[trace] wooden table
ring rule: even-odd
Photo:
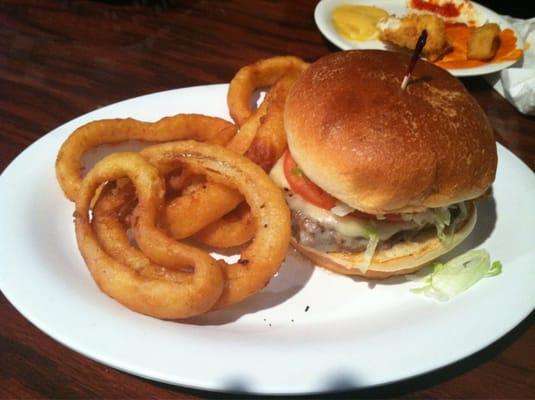
[[[293,54],[310,61],[335,50],[321,35],[314,25],[313,12],[316,0],[286,1],[148,1],[37,1],[3,0],[0,5],[0,172],[27,146],[54,128],[82,114],[117,101],[162,90],[198,85],[228,82],[239,68],[258,59],[281,54]],[[99,364],[64,347],[35,328],[1,294],[0,302],[0,398],[74,398],[205,398],[219,395],[152,382],[126,374]],[[535,398],[535,317],[534,313],[507,335],[482,351],[443,369],[395,384],[349,393],[341,393],[334,397],[503,398]],[[486,111],[497,133],[498,139],[535,170],[535,119],[521,114],[495,92],[479,77],[463,81]]]

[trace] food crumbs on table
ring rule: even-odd
[[[308,311],[310,307],[307,305],[305,309],[305,312],[309,312]]]

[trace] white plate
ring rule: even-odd
[[[291,252],[280,272],[262,292],[233,308],[208,314],[187,323],[162,321],[131,312],[100,292],[90,276],[76,247],[72,218],[73,205],[64,198],[54,177],[54,160],[60,145],[76,127],[95,119],[129,116],[150,121],[179,112],[195,112],[227,118],[226,99],[227,85],[214,85],[162,92],[125,101],[91,112],[50,132],[21,153],[0,176],[0,287],[11,303],[38,328],[70,348],[104,364],[150,379],[199,389],[263,393],[307,393],[367,387],[411,377],[456,361],[487,346],[510,330],[528,315],[535,306],[535,249],[533,238],[535,191],[535,175],[509,151],[499,146],[500,166],[494,190],[495,199],[480,203],[480,220],[477,228],[460,251],[479,246],[489,249],[493,258],[501,260],[504,267],[501,275],[483,280],[470,290],[447,303],[440,303],[409,292],[414,283],[398,278],[379,283],[345,277],[314,268]]]
[[[338,34],[332,23],[331,16],[332,11],[340,5],[349,4],[353,4],[372,5],[384,9],[391,14],[402,16],[407,14],[406,0],[322,0],[316,5],[314,16],[316,24],[321,32],[331,43],[344,50],[357,49],[387,49],[387,46],[381,40],[373,40],[362,42],[358,42],[347,40]],[[508,28],[514,31],[517,38],[517,48],[523,49],[524,45],[520,37],[511,24],[498,14],[491,10],[475,2],[471,2],[479,13],[479,23],[492,22],[499,24],[502,30]],[[512,65],[519,60],[514,60],[487,64],[479,67],[460,69],[449,69],[449,72],[455,76],[473,76],[487,74],[499,71]]]

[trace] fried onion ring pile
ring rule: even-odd
[[[248,159],[220,146],[192,141],[180,141],[151,146],[138,153],[127,152],[111,154],[96,164],[83,179],[75,205],[75,224],[78,247],[94,279],[102,291],[134,311],[164,319],[183,319],[239,302],[263,288],[277,271],[285,256],[290,238],[290,216],[283,195],[261,168]],[[206,174],[207,180],[236,188],[244,197],[255,219],[257,228],[254,239],[241,251],[239,260],[233,264],[215,260],[206,251],[174,239],[158,226],[158,214],[165,201],[165,173],[180,165],[186,165],[199,174]],[[135,237],[135,246],[128,238],[124,216],[133,207],[129,223]],[[114,182],[106,184],[92,210],[95,217],[90,219],[91,204],[100,186],[107,182]],[[126,177],[129,182],[120,186],[121,180]],[[136,205],[132,206],[132,196],[135,192]]]
[[[95,165],[83,179],[75,205],[75,224],[78,247],[95,281],[101,290],[127,307],[135,311],[160,318],[171,319],[185,318],[203,313],[211,309],[221,296],[225,285],[225,279],[222,269],[215,260],[206,253],[194,247],[183,244],[170,238],[157,228],[157,213],[164,200],[165,190],[164,179],[156,168],[138,153],[113,153]],[[117,260],[103,250],[93,230],[89,216],[90,207],[94,196],[101,184],[124,177],[128,177],[135,187],[138,203],[135,210],[140,210],[136,224],[156,240],[166,240],[173,252],[180,255],[172,264],[164,266],[172,270],[187,267],[194,269],[192,279],[188,282],[176,281],[167,277],[165,271],[160,278],[140,273],[130,265]]]
[[[268,171],[282,155],[287,147],[286,137],[283,125],[283,113],[285,100],[289,90],[300,74],[307,68],[308,64],[296,57],[287,56],[270,58],[242,68],[230,83],[227,99],[230,113],[239,127],[239,131],[226,146],[237,153],[245,155]],[[224,248],[239,245],[252,238],[252,230],[241,227],[241,235],[233,234],[238,240],[232,242],[230,234],[221,240],[222,235],[206,237],[206,231],[220,230],[222,223],[221,218],[234,210],[242,201],[238,194],[215,184],[202,186],[184,196],[177,197],[166,206],[165,223],[171,233],[177,238],[181,239],[198,233],[197,239],[203,241],[207,239],[206,244],[219,248]],[[256,90],[271,85],[265,98],[256,111],[252,110],[250,105]],[[209,202],[208,197],[219,198],[218,202],[207,212],[201,212],[203,202]],[[192,223],[186,226],[179,222],[188,219]],[[246,222],[251,216],[244,216]]]
[[[282,116],[287,93],[300,74],[309,65],[295,57],[273,57],[242,68],[231,81],[227,98],[230,113],[235,123],[199,114],[180,114],[152,122],[143,122],[130,118],[93,121],[75,130],[63,144],[56,159],[56,177],[66,197],[75,203],[75,229],[79,249],[95,281],[101,290],[127,307],[137,312],[163,319],[184,319],[240,302],[263,288],[275,274],[283,260],[290,240],[290,217],[283,195],[266,174],[287,147]],[[145,142],[149,145],[139,152],[116,152],[99,161],[83,176],[82,159],[85,154],[101,145],[117,144],[133,140]],[[205,247],[232,248],[240,253],[239,261],[231,264],[212,258]],[[255,94],[261,89],[267,91],[264,99],[257,108],[252,106]]]
[[[216,305],[216,309],[239,302],[265,286],[278,269],[285,256],[291,235],[289,211],[282,193],[260,167],[246,158],[220,146],[206,145],[202,146],[195,142],[176,142],[152,146],[143,150],[140,154],[163,171],[175,166],[177,160],[200,172],[205,173],[209,181],[236,188],[243,196],[255,219],[257,229],[254,238],[240,254],[240,258],[235,264],[228,264],[221,260],[219,262],[223,265],[227,282],[222,295]],[[166,241],[153,239],[150,235],[144,234],[142,226],[134,222],[134,232],[137,243],[148,257],[165,264],[173,263],[173,255]],[[133,214],[137,216],[136,209]]]

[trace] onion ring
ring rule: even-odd
[[[238,191],[213,182],[207,182],[198,186],[194,189],[174,198],[166,205],[163,217],[163,223],[176,239],[182,239],[193,235],[217,221],[235,208],[242,202],[243,198]],[[229,149],[239,154],[243,154],[250,146],[261,124],[261,116],[265,114],[269,100],[265,101],[259,109],[240,129],[227,145]],[[226,244],[231,244],[227,239]]]
[[[230,114],[233,120],[240,126],[253,114],[253,110],[251,106],[251,99],[254,92],[260,88],[273,85],[278,79],[287,74],[291,73],[304,71],[309,65],[299,58],[291,56],[279,56],[258,61],[255,63],[241,68],[231,81],[229,88],[227,99]]]
[[[134,187],[129,183],[115,187],[120,180],[105,185],[94,206],[92,225],[99,243],[107,254],[136,271],[144,277],[150,278],[167,279],[176,282],[190,282],[194,274],[178,270],[167,269],[153,263],[140,251],[133,246],[127,234],[127,228],[128,224],[125,220],[129,217],[137,202]]]
[[[258,131],[262,123],[262,119],[267,113],[267,109],[269,100],[268,99],[270,91],[266,96],[266,98],[259,107],[240,127],[237,133],[229,142],[226,147],[239,154],[245,154],[253,142]]]
[[[209,310],[218,302],[225,286],[225,278],[219,264],[203,251],[191,246],[180,243],[168,237],[156,227],[157,212],[164,202],[164,180],[157,169],[137,153],[115,153],[98,162],[83,179],[75,204],[75,224],[78,247],[95,281],[102,291],[134,311],[164,319],[180,319],[200,314]],[[175,282],[166,278],[165,273],[161,279],[148,278],[107,254],[100,244],[92,228],[89,215],[90,207],[95,194],[102,183],[119,179],[126,176],[131,180],[136,189],[138,200],[135,225],[153,240],[168,242],[169,250],[176,256],[163,266],[177,268],[188,266],[193,268],[193,276],[190,282]]]
[[[297,79],[301,72],[286,75],[279,79],[267,95],[264,104],[266,104],[266,112],[261,118],[261,123],[252,142],[248,148],[245,155],[263,168],[267,172],[269,172],[278,159],[283,155],[287,148],[287,144],[286,135],[284,127],[283,115],[286,98],[289,91]],[[240,135],[240,132],[230,141],[228,146],[231,146]]]
[[[208,225],[218,220],[238,206],[244,199],[239,192],[231,188],[212,182],[207,182],[197,185],[197,189],[185,194],[176,197],[166,204],[162,218],[162,223],[175,239],[180,239],[186,238],[198,232]]]
[[[239,245],[251,239],[251,227],[241,226],[234,220],[231,227],[223,228],[223,222],[218,221],[244,200],[238,192],[212,182],[207,182],[198,189],[176,197],[167,204],[164,215],[164,224],[173,236],[178,239],[184,239],[205,229],[204,233],[197,235],[197,239],[208,245],[218,247],[230,247]],[[253,161],[268,171],[286,150],[287,146],[286,137],[283,125],[283,112],[285,100],[289,90],[301,72],[294,71],[278,80],[267,94],[264,101],[256,112],[248,119],[235,136],[228,143],[226,147],[240,154],[245,153]],[[226,232],[226,236],[223,240],[222,232]],[[244,216],[241,221],[247,221]],[[234,243],[231,238],[237,239]],[[210,223],[215,226],[209,227]]]
[[[193,236],[194,239],[206,245],[220,249],[233,247],[243,245],[254,237],[256,230],[256,226],[248,205],[243,201],[239,206],[223,217],[207,226]]]
[[[146,147],[141,153],[149,162],[165,172],[172,169],[179,163],[183,163],[196,172],[206,174],[208,180],[227,186],[234,187],[243,195],[254,216],[257,229],[255,238],[240,254],[240,260],[236,263],[230,264],[220,261],[223,266],[227,280],[224,291],[214,308],[219,308],[236,303],[255,293],[266,285],[277,271],[286,254],[290,238],[290,215],[283,194],[260,167],[248,159],[220,146],[208,144],[201,144],[191,141],[167,143]],[[154,262],[164,265],[172,264],[177,257],[167,241],[156,238],[139,223],[140,218],[134,218],[133,231],[137,242],[142,251]],[[142,209],[138,206],[133,214],[143,215]]]
[[[75,130],[63,144],[56,159],[56,177],[66,197],[72,201],[76,198],[81,182],[81,157],[88,151],[100,145],[120,143],[129,140],[139,140],[153,142],[160,142],[184,139],[195,139],[202,142],[211,142],[219,144],[226,144],[235,134],[237,128],[229,122],[222,119],[198,114],[180,114],[170,117],[165,117],[154,123],[139,121],[131,118],[102,120],[94,121],[84,125]]]

